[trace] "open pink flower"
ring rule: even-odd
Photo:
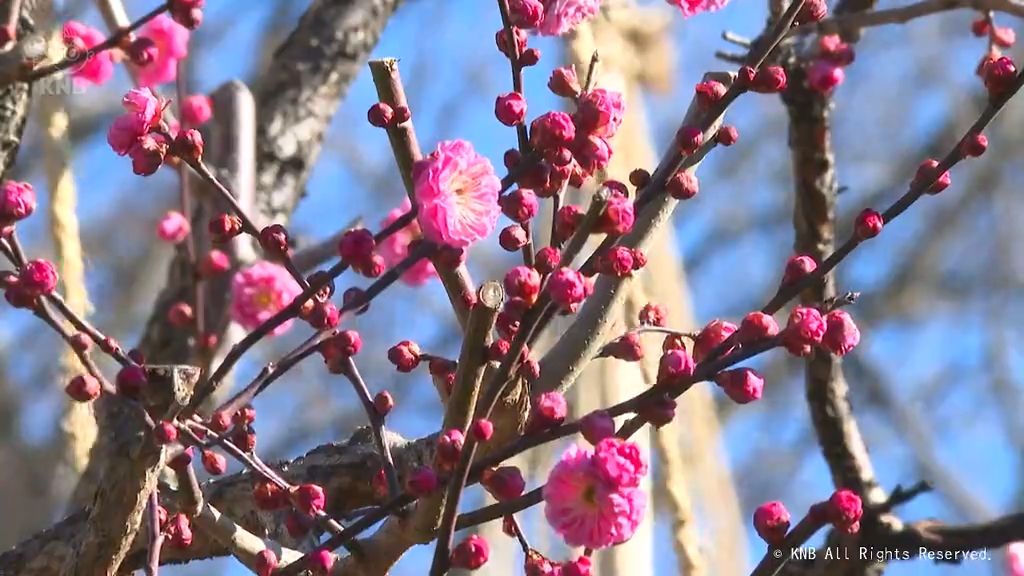
[[[668,4],[678,7],[682,12],[684,17],[688,18],[701,13],[716,11],[724,7],[728,2],[728,0],[666,0]]]
[[[419,223],[415,220],[409,225],[382,241],[377,248],[378,253],[383,257],[386,265],[390,268],[408,256],[410,244],[414,241],[420,239],[422,235]],[[421,259],[402,275],[401,280],[408,285],[417,286],[424,284],[437,275],[433,265],[428,259]],[[391,211],[381,223],[382,228],[392,224],[411,209],[411,203],[407,198],[401,206]]]
[[[641,521],[646,508],[646,496],[639,488],[618,484],[621,479],[633,480],[637,477],[633,473],[625,474],[627,459],[623,459],[615,474],[608,475],[608,461],[600,466],[595,460],[595,452],[579,446],[571,446],[551,472],[543,490],[545,518],[570,546],[583,546],[595,549],[605,548],[625,541],[632,537]],[[602,450],[603,458],[615,459],[615,449]]]
[[[232,283],[232,292],[231,319],[248,330],[253,330],[289,304],[301,293],[301,288],[284,267],[267,261],[261,261],[235,274]],[[293,321],[289,320],[276,328],[271,335],[278,335],[288,330]]]
[[[580,24],[596,15],[601,7],[601,0],[543,0],[544,8],[544,15],[538,30],[541,35],[552,36],[558,36],[566,34],[573,30]]]
[[[123,98],[121,103],[127,111],[116,119],[108,131],[108,143],[117,154],[123,156],[128,154],[135,146],[138,140],[144,137],[161,121],[164,104],[149,88],[131,89]]]
[[[161,14],[148,23],[139,35],[153,41],[156,48],[156,55],[151,63],[139,69],[138,81],[140,86],[148,87],[162,84],[173,81],[176,77],[178,61],[187,56],[188,47],[189,31],[166,14]]]
[[[459,248],[467,247],[490,234],[495,228],[500,211],[498,200],[501,184],[490,162],[475,151],[470,143],[460,140],[440,142],[434,152],[414,165],[413,176],[419,223],[423,234],[430,241]]]
[[[106,38],[103,33],[96,29],[77,21],[69,21],[63,25],[62,31],[63,41],[70,54],[82,60],[71,69],[71,74],[77,87],[87,83],[98,85],[105,83],[112,77],[114,66],[109,50],[95,53],[90,52],[94,47],[104,42]]]

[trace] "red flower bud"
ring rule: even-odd
[[[88,374],[75,375],[64,388],[69,397],[78,402],[88,402],[94,400],[100,396],[102,388],[100,382],[94,377]]]
[[[177,440],[178,434],[177,428],[175,426],[172,422],[164,420],[156,423],[153,431],[154,437],[158,444],[164,445],[173,443]]]
[[[670,196],[678,200],[687,200],[696,196],[699,191],[699,181],[695,174],[685,171],[678,171],[669,180],[666,185],[666,189]]]
[[[118,393],[129,398],[136,398],[141,392],[143,388],[148,382],[145,371],[141,366],[133,365],[129,365],[122,368],[118,373],[116,377],[115,383]]]
[[[380,128],[388,127],[394,119],[394,111],[390,105],[382,102],[374,103],[368,110],[367,115],[369,123],[373,126]]]
[[[788,511],[780,501],[772,501],[760,505],[755,511],[753,517],[753,524],[758,535],[767,543],[772,546],[779,546],[784,539],[790,527],[791,517]]]
[[[318,485],[310,483],[306,483],[293,488],[290,495],[291,501],[297,510],[309,516],[316,516],[318,512],[322,512],[326,504],[326,498],[323,488]]]
[[[227,468],[227,462],[225,457],[221,454],[209,449],[206,449],[201,452],[201,461],[204,468],[210,475],[220,475],[225,473]]]
[[[225,243],[242,233],[243,224],[241,219],[237,216],[224,213],[214,217],[210,221],[208,225],[208,230],[211,235],[212,241],[216,243]]]
[[[395,365],[399,372],[407,373],[413,370],[419,365],[421,358],[421,354],[419,346],[413,341],[405,340],[390,348],[387,355],[390,362]]]
[[[386,417],[395,406],[395,402],[391,394],[387,391],[382,391],[374,396],[373,401],[374,408],[381,417]]]
[[[470,429],[472,435],[474,439],[481,443],[489,441],[492,437],[494,432],[494,425],[490,420],[481,418],[474,421]]]
[[[519,92],[510,92],[498,96],[496,100],[494,113],[499,122],[507,126],[515,126],[524,122],[527,112],[527,103],[525,98]]]
[[[615,424],[614,420],[609,413],[603,410],[596,410],[583,417],[580,421],[581,433],[586,440],[592,445],[596,445],[603,439],[613,436],[615,432]]]
[[[857,217],[855,225],[855,229],[858,239],[864,240],[876,237],[882,230],[884,223],[882,216],[877,212],[869,208],[863,210]]]
[[[289,235],[286,229],[281,224],[272,224],[262,229],[259,234],[259,243],[265,254],[271,258],[280,259],[284,258],[288,254],[289,248]]]
[[[437,475],[432,468],[425,466],[420,466],[410,472],[409,476],[406,482],[407,490],[414,496],[418,498],[431,494],[438,488],[438,480]]]
[[[562,68],[557,68],[552,72],[547,85],[550,91],[556,95],[567,98],[576,98],[582,91],[582,89],[574,67],[564,67]]]
[[[487,561],[489,557],[489,547],[487,541],[482,537],[478,535],[471,535],[454,547],[451,554],[451,565],[456,568],[471,570],[475,570],[483,566]]]
[[[522,495],[525,490],[525,481],[519,468],[514,466],[504,466],[493,470],[486,470],[482,476],[481,483],[488,492],[498,501],[505,501],[515,499]]]
[[[745,404],[760,399],[763,391],[764,379],[760,374],[750,368],[740,368],[719,372],[715,377],[716,384],[722,388],[728,397],[738,404]]]

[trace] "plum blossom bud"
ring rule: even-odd
[[[782,284],[789,284],[798,281],[809,274],[815,271],[817,267],[817,263],[812,257],[805,255],[795,255],[788,260],[785,266],[782,280]]]
[[[753,524],[758,535],[768,544],[772,546],[777,546],[781,544],[789,530],[791,519],[790,513],[780,501],[770,501],[759,506],[755,511],[753,517]]]
[[[498,96],[495,103],[495,116],[501,123],[507,126],[515,126],[523,122],[527,113],[527,103],[523,95],[517,92],[510,92]]]
[[[87,334],[81,332],[77,332],[71,335],[69,344],[76,352],[86,352],[90,350],[92,346],[92,341]]]
[[[408,340],[404,340],[390,348],[387,355],[390,362],[395,365],[399,372],[407,373],[412,371],[419,365],[421,358],[421,352],[419,346],[414,342]]]
[[[664,426],[671,422],[674,418],[676,413],[677,401],[666,394],[661,394],[642,405],[637,414],[649,422],[657,428]]]
[[[572,204],[569,204],[561,207],[557,213],[556,218],[555,230],[558,238],[564,240],[571,237],[582,222],[584,214],[580,207]]]
[[[825,0],[808,0],[800,9],[794,21],[794,25],[801,25],[808,24],[820,21],[826,17],[828,10]]]
[[[279,561],[275,552],[269,548],[265,548],[256,554],[253,567],[257,576],[270,576],[279,565]]]
[[[520,54],[519,65],[523,67],[529,67],[535,65],[539,62],[541,55],[540,49],[532,48],[528,48]]]
[[[1011,90],[1016,79],[1017,73],[1016,67],[1012,59],[1006,56],[1002,56],[987,64],[983,68],[983,78],[985,86],[988,91],[990,99],[994,100],[1003,96]]]
[[[403,124],[411,119],[411,110],[406,106],[399,106],[394,109],[394,114],[393,125],[397,126]]]
[[[178,133],[173,143],[174,154],[187,162],[197,162],[202,159],[204,150],[204,142],[201,133],[197,130],[193,128]]]
[[[659,367],[657,377],[657,385],[673,386],[689,378],[693,375],[695,367],[694,359],[691,356],[685,349],[672,349],[663,353],[659,362]]]
[[[679,171],[669,178],[666,187],[667,191],[671,197],[680,200],[687,200],[696,196],[699,191],[699,181],[696,175],[687,171]]]
[[[369,310],[369,301],[364,290],[358,287],[350,287],[344,292],[342,297],[343,301],[343,307],[346,311],[350,311],[356,315],[360,315]]]
[[[783,343],[792,354],[799,356],[803,356],[810,353],[810,347],[820,344],[827,328],[825,321],[820,312],[815,308],[810,307],[798,306],[791,313],[786,327],[783,333]]]
[[[618,359],[631,362],[638,361],[644,357],[644,354],[639,335],[635,332],[627,332],[627,333],[609,343],[604,347],[603,352],[607,356]]]
[[[622,193],[615,192],[608,197],[607,205],[595,224],[595,232],[613,235],[624,235],[632,229],[635,219],[634,203]]]
[[[210,475],[219,475],[224,474],[227,468],[227,463],[226,459],[223,455],[212,450],[203,450],[201,453],[201,461],[204,468]]]
[[[537,150],[542,152],[569,147],[576,136],[576,129],[571,117],[564,112],[552,111],[544,114],[533,120],[530,126],[530,143]]]
[[[268,511],[272,511],[280,509],[288,504],[288,496],[284,489],[269,480],[258,480],[255,485],[252,493],[256,506],[261,510]]]
[[[974,133],[967,136],[961,144],[960,151],[965,157],[980,157],[987,150],[988,144],[988,139],[984,134],[978,133]]]
[[[530,189],[520,188],[503,196],[499,200],[503,214],[510,219],[517,223],[521,224],[528,221],[536,216],[539,208],[539,203],[536,194]]]
[[[538,0],[509,0],[508,4],[509,12],[509,17],[513,26],[525,29],[533,29],[540,25],[544,17],[544,5]]]
[[[807,72],[807,84],[810,89],[822,94],[828,94],[845,80],[845,73],[843,68],[830,60],[819,58],[813,62]]]
[[[723,98],[727,91],[725,85],[720,82],[713,80],[699,82],[695,87],[696,98],[699,106],[707,110]]]
[[[572,310],[586,299],[586,289],[583,275],[579,271],[566,267],[562,267],[551,274],[548,281],[547,288],[553,302],[565,309]]]
[[[690,155],[695,153],[699,149],[703,143],[703,132],[699,127],[691,126],[683,126],[677,131],[675,139],[676,143],[684,154]]]
[[[731,322],[715,319],[708,323],[700,332],[694,342],[693,349],[693,354],[695,362],[701,362],[707,357],[710,352],[726,341],[737,330],[737,326]],[[722,355],[728,354],[731,350],[723,351]]]
[[[208,424],[211,430],[218,433],[227,431],[232,422],[232,415],[223,410],[218,410],[211,415]]]
[[[58,282],[58,275],[55,267],[50,261],[43,259],[27,261],[21,268],[18,275],[18,288],[31,296],[44,296],[52,294],[56,289]]]
[[[178,513],[168,519],[167,523],[164,529],[167,544],[174,548],[181,549],[187,549],[192,543],[193,539],[193,535],[189,518],[184,514]]]
[[[493,435],[494,431],[494,425],[490,420],[481,418],[474,421],[471,426],[470,431],[474,439],[481,443],[489,441]]]
[[[140,176],[152,176],[162,165],[169,148],[166,138],[159,134],[145,134],[137,139],[128,153],[132,161],[133,172]]]
[[[457,429],[450,429],[443,432],[438,439],[436,449],[436,461],[440,468],[445,469],[453,467],[458,461],[464,446],[465,441],[465,437],[461,430]]]
[[[819,37],[818,45],[818,49],[820,57],[840,66],[846,66],[852,63],[855,58],[855,54],[852,47],[847,43],[843,42],[840,36],[836,34],[827,34]]]
[[[876,237],[881,232],[884,225],[883,216],[873,209],[867,208],[862,211],[856,219],[855,228],[856,235],[859,240],[864,240]]]
[[[12,224],[28,217],[35,211],[37,204],[36,194],[32,185],[26,182],[6,181],[0,187],[0,226]]]
[[[255,408],[251,405],[246,405],[235,412],[232,416],[232,422],[238,426],[248,426],[254,423],[256,418],[256,413]]]
[[[558,96],[568,98],[575,98],[581,93],[582,89],[574,67],[564,67],[553,70],[547,85],[550,91]]]
[[[667,310],[661,305],[654,303],[648,303],[643,306],[639,314],[639,321],[641,325],[649,326],[664,327],[666,323]]]
[[[633,252],[630,248],[623,246],[613,246],[600,256],[597,262],[597,268],[600,273],[620,278],[631,276],[634,268]]]
[[[838,530],[851,534],[859,532],[859,524],[863,514],[862,501],[859,495],[848,489],[840,489],[835,491],[828,501],[826,508],[829,520]]]
[[[577,128],[585,134],[607,138],[613,138],[622,123],[625,110],[622,93],[601,88],[597,88],[581,95],[577,103],[577,111],[575,117]]]
[[[759,311],[754,311],[746,315],[740,325],[737,331],[736,336],[739,343],[745,344],[766,338],[770,338],[775,336],[779,333],[779,329],[778,325],[772,316]]]
[[[241,451],[251,453],[255,451],[257,437],[255,431],[250,427],[237,427],[233,432],[230,439]]]
[[[573,150],[574,156],[579,166],[585,173],[590,174],[605,169],[608,165],[612,156],[613,151],[609,143],[605,138],[592,135],[576,138]]]
[[[177,429],[172,422],[164,420],[157,423],[156,424],[153,430],[154,437],[158,444],[163,445],[170,444],[176,441],[178,433]]]
[[[259,234],[259,243],[266,255],[275,258],[282,258],[288,254],[289,248],[289,235],[285,227],[279,224],[273,224],[263,228]]]
[[[775,93],[782,92],[787,87],[787,77],[784,69],[780,66],[767,66],[759,69],[750,83],[750,89],[755,92],[762,93]]]
[[[971,26],[972,34],[977,37],[985,36],[990,34],[991,27],[991,23],[988,18],[983,17],[972,21]]]
[[[316,484],[306,483],[293,488],[290,497],[292,502],[297,510],[304,513],[308,516],[315,516],[319,512],[323,511],[326,504],[326,498],[323,488]]]
[[[228,271],[232,265],[229,256],[221,250],[214,249],[204,255],[199,264],[199,272],[205,278],[211,278]]]
[[[181,328],[191,325],[195,318],[194,312],[191,306],[186,302],[176,302],[168,309],[167,316],[168,322],[173,326]]]
[[[374,396],[373,400],[373,404],[376,411],[381,417],[386,417],[395,406],[395,402],[392,395],[387,391],[381,391]]]
[[[734,126],[730,125],[723,125],[718,130],[715,137],[717,142],[723,146],[731,146],[737,142],[739,137],[738,129]]]
[[[336,555],[329,550],[319,549],[310,553],[308,567],[315,576],[327,576],[331,571],[336,561]]]
[[[763,390],[764,380],[760,374],[750,368],[740,368],[719,372],[715,377],[716,384],[721,387],[728,397],[738,404],[746,404],[761,398]]]
[[[538,251],[535,258],[535,268],[542,274],[548,274],[554,271],[557,267],[560,261],[561,255],[560,251],[556,247],[547,246]]]
[[[531,407],[531,412],[527,429],[534,431],[545,430],[559,425],[565,420],[567,413],[567,404],[563,395],[557,391],[550,391],[534,397]]]
[[[161,240],[170,244],[178,244],[185,240],[190,232],[190,225],[188,220],[184,215],[177,211],[168,211],[159,221],[156,229],[157,237]]]
[[[433,493],[438,488],[438,480],[437,475],[432,468],[425,466],[420,466],[410,472],[409,476],[406,483],[407,490],[414,496],[419,498]]]
[[[936,177],[936,173],[940,163],[934,159],[928,159],[920,163],[911,186],[923,186],[932,182],[925,192],[933,195],[941,192],[950,186],[951,182],[951,178],[949,172],[945,171]]]
[[[523,494],[526,484],[522,474],[519,468],[514,466],[504,466],[493,470],[486,470],[482,477],[481,483],[488,492],[498,501],[505,501],[517,498]]]
[[[529,237],[525,229],[520,224],[514,224],[503,228],[499,234],[499,245],[505,250],[511,252],[519,250],[529,242]]]
[[[377,102],[370,107],[367,112],[367,117],[368,121],[372,126],[380,128],[388,127],[393,122],[395,114],[391,106],[383,102]]]
[[[358,266],[369,261],[373,254],[376,244],[372,233],[364,227],[347,231],[343,234],[338,244],[338,252],[343,261],[353,266]]]
[[[832,311],[825,315],[826,331],[821,343],[829,351],[839,356],[845,355],[858,345],[860,341],[860,331],[849,314],[843,310],[838,309]]]
[[[314,328],[318,330],[327,330],[335,328],[339,324],[341,316],[340,312],[334,303],[330,301],[315,301],[310,311],[305,317],[306,321]]]
[[[604,439],[614,435],[615,431],[615,424],[614,420],[609,413],[603,410],[596,410],[584,416],[580,421],[581,433],[590,444],[595,445]]]
[[[630,172],[628,179],[633,186],[639,190],[644,188],[651,182],[651,173],[642,168],[637,168]]]
[[[210,221],[208,225],[208,230],[214,243],[225,243],[242,233],[243,224],[241,219],[237,216],[224,213],[214,217]]]
[[[102,388],[99,381],[91,375],[87,374],[81,374],[73,377],[69,382],[65,388],[65,392],[74,400],[78,402],[88,402],[94,400],[100,396]]]
[[[144,369],[136,365],[129,365],[120,369],[115,379],[115,383],[118,393],[129,398],[135,398],[140,394],[143,388],[148,382]]]
[[[471,570],[476,570],[483,566],[488,561],[489,555],[489,546],[487,542],[483,537],[474,534],[468,537],[453,548],[451,555],[451,565],[456,568]]]

